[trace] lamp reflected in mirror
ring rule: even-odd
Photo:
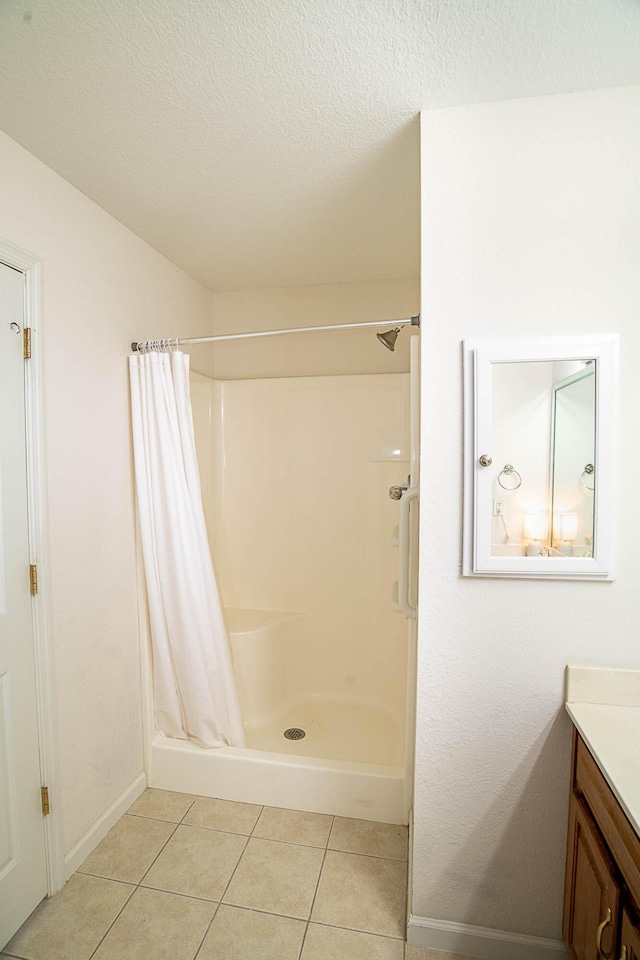
[[[578,534],[578,515],[574,513],[555,513],[553,520],[553,529],[554,533],[553,538],[554,544],[559,553],[565,556],[573,556],[573,545],[572,541],[576,541]]]
[[[526,546],[526,555],[530,557],[533,556],[547,556],[547,551],[544,545],[546,543],[548,530],[548,516],[545,512],[535,514],[525,514],[524,520],[523,531],[525,540],[529,541]]]

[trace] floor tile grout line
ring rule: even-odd
[[[147,875],[169,842],[175,834],[180,824],[175,822],[174,828],[169,835],[147,869],[144,872],[142,876],[136,885],[139,887],[144,879]]]
[[[217,899],[214,899],[194,894],[180,892],[164,888],[141,884],[141,889],[156,892],[165,893],[171,896],[192,900],[196,900],[200,902],[214,904],[218,905],[221,902]]]
[[[265,809],[267,805],[261,805],[261,809],[256,819],[253,827],[249,835],[249,838],[253,837],[255,833],[256,828]]]
[[[200,799],[199,795],[195,795],[192,801],[179,822],[181,824],[183,824],[185,818],[191,810],[195,803]]]
[[[247,849],[261,815],[264,810],[264,805],[261,805],[260,813],[257,816],[253,827],[251,831],[248,835],[243,835],[245,838],[245,843],[239,858],[220,898],[220,903],[222,904],[225,896],[240,863]]]
[[[221,901],[218,906],[224,906],[233,910],[239,910],[251,913],[258,913],[262,915],[271,916],[287,920],[297,921],[306,925],[308,922],[304,917],[296,916],[289,914],[275,912],[253,906],[249,906],[230,903],[224,903]],[[174,894],[177,896],[187,896],[185,895]],[[387,937],[390,939],[399,939],[393,938]]]
[[[396,942],[406,943],[406,939],[402,936],[395,936],[374,931],[340,925],[326,921],[313,920],[309,920],[307,925],[325,926],[334,929],[344,930],[355,933],[359,933],[368,936],[372,936]]]
[[[211,833],[221,833],[230,836],[238,836],[247,839],[252,835],[251,833],[247,834],[229,830],[224,830],[220,828],[215,828],[203,826],[199,824],[189,823],[185,823],[181,821],[175,824],[176,828],[181,827],[191,828],[205,830]]]
[[[102,944],[104,940],[114,925],[117,921],[135,893],[138,885],[132,885],[134,888],[126,899],[121,908],[99,941],[95,948],[88,957],[88,960],[92,960],[92,959]],[[105,880],[109,878],[101,878]]]
[[[142,881],[158,858],[176,831],[179,824],[173,822],[173,828],[166,840],[148,868],[138,882],[130,885],[135,887],[112,922],[107,929],[94,950],[90,955],[88,960],[92,960],[96,953],[115,924],[122,914],[124,910],[140,887]],[[104,879],[113,879],[111,878],[101,878]],[[127,882],[125,881],[115,881],[118,882]]]
[[[273,916],[282,916],[283,918],[305,920],[298,917],[292,917],[282,914],[278,914],[268,911],[224,902],[224,899],[235,874],[249,845],[250,839],[265,839],[263,838],[254,837],[254,832],[266,805],[263,805],[262,809],[255,822],[252,832],[247,838],[246,844],[223,893],[221,898],[220,903],[233,908],[240,909],[247,909]],[[310,915],[317,890],[320,876],[326,855],[326,848],[325,848],[316,886],[309,914]],[[298,959],[299,960],[303,946],[309,921],[307,918],[305,929]],[[277,843],[281,841],[266,841]],[[322,849],[316,847],[310,849]]]
[[[224,889],[220,898],[220,904],[224,903],[224,898],[247,849],[251,835],[245,837],[245,843],[241,853],[234,868]]]
[[[243,836],[248,838],[252,836],[259,820],[265,808],[265,805],[255,804],[251,804],[251,806],[260,806],[260,811],[257,815],[256,820],[251,830],[248,834],[218,827],[212,827],[202,824],[188,823],[184,823],[184,817],[180,824],[186,826],[194,826],[209,830],[213,832],[220,832]],[[194,801],[200,799],[219,800],[224,803],[242,803],[239,801],[226,801],[219,798],[210,798],[197,796]],[[184,814],[185,818],[194,804],[192,804],[189,810]]]
[[[141,889],[163,893],[183,899],[196,900],[200,902],[213,904],[217,907],[226,906],[234,909],[263,914],[301,922],[307,925],[311,923],[321,926],[325,926],[378,937],[395,941],[404,941],[404,937],[351,927],[327,921],[318,921],[306,920],[302,917],[275,911],[271,911],[258,907],[227,903],[218,900],[156,887],[146,886]],[[136,889],[139,885],[123,881],[115,881],[110,878],[97,877],[96,879],[103,879],[110,883],[116,883],[134,888],[124,906],[128,903]],[[19,960],[29,960],[17,954],[6,954]],[[316,886],[316,891],[319,884],[319,880]]]
[[[137,885],[138,887],[142,886],[145,889],[152,889],[161,892],[165,892],[173,895],[186,897],[188,898],[201,900],[204,902],[217,902],[219,906],[222,902],[224,895],[231,880],[243,856],[249,841],[250,835],[227,833],[225,834],[229,836],[236,836],[242,838],[245,842],[240,855],[229,880],[222,893],[219,900],[217,901],[202,897],[194,896],[190,894],[182,894],[177,892],[155,887],[144,885],[144,880],[150,871],[152,867],[164,849],[164,846]],[[189,827],[195,825],[183,824],[176,824],[176,831],[179,826]],[[221,833],[224,831],[211,831]],[[172,838],[168,837],[167,843]],[[214,917],[217,912],[217,908],[214,913]]]
[[[192,796],[193,798],[189,804],[187,809],[179,820],[174,820],[170,818],[162,817],[154,817],[147,814],[132,812],[132,808],[137,801],[134,802],[129,809],[127,809],[123,815],[133,816],[141,818],[173,823],[180,824],[188,813],[193,805],[199,797],[199,795],[185,794],[182,795]],[[158,790],[163,788],[155,788],[147,786],[144,791]],[[164,792],[173,793],[177,791],[166,791]]]
[[[335,849],[335,848],[328,847],[327,849],[334,853],[365,857],[371,859],[383,860],[387,862],[402,863],[407,864],[409,860],[391,857],[387,857],[377,854],[372,854],[360,853],[352,851]]]
[[[230,835],[259,839],[275,843],[282,843],[316,849],[328,849],[333,852],[400,863],[408,863],[408,857],[395,857],[390,855],[366,853],[359,851],[330,847],[332,827],[330,829],[327,841],[322,844],[313,844],[300,841],[269,837],[262,837],[255,834],[262,812],[267,808],[265,804],[249,834],[220,827],[213,827],[197,824],[184,822],[184,818],[180,821],[159,820],[158,818],[147,817],[142,815],[125,813],[124,816],[134,816],[140,819],[148,819],[154,822],[173,823],[176,828],[180,826],[193,827]],[[184,816],[186,817],[188,810]]]
[[[135,893],[135,890],[140,888],[145,878],[171,839],[177,831],[178,827],[182,824],[182,820],[178,822],[170,821],[164,821],[174,823],[174,828],[171,832],[144,874],[136,884],[129,884],[135,887],[123,906],[88,959],[91,960]],[[143,889],[149,889],[175,896],[182,896],[188,899],[197,899],[203,902],[216,903],[214,912],[201,941],[195,952],[193,960],[197,957],[210,927],[218,911],[221,901],[212,901],[205,898],[193,897],[186,894],[181,894],[174,891],[169,891],[158,888],[142,886]],[[198,798],[197,794],[182,818],[184,818]]]
[[[193,956],[192,960],[197,960],[198,955],[202,947],[221,905],[221,902],[218,902],[211,918],[207,926],[203,936]]]
[[[220,902],[213,901],[208,899],[152,887],[145,887],[141,889],[147,889],[186,899],[195,899],[206,903],[215,904],[215,909],[201,940],[191,960],[195,960],[201,948],[205,938],[220,906]],[[119,918],[127,905],[135,894],[135,890],[140,888],[144,878],[160,855],[177,829],[180,823],[176,823],[173,831],[147,871],[142,878],[137,884],[128,884],[135,887],[135,888],[128,898],[108,929],[88,959],[91,960],[112,928]]]
[[[301,960],[314,907],[325,863],[328,850],[328,845],[335,821],[335,816],[333,816],[327,838],[327,845],[325,846],[322,860],[313,896],[310,907],[307,921],[298,956],[298,960]]]
[[[389,934],[378,933],[330,923],[326,921],[311,921],[295,915],[271,911],[253,906],[249,906],[230,903],[226,903],[192,895],[179,893],[158,888],[146,887],[145,889],[163,893],[184,899],[193,899],[220,907],[224,906],[230,909],[243,911],[249,913],[258,913],[262,915],[271,916],[283,919],[296,921],[306,925],[310,923],[320,926],[325,926],[378,937],[395,941],[403,941],[402,937],[396,937]],[[28,958],[21,958],[16,954],[17,960],[28,960]]]
[[[173,828],[149,866],[144,872],[139,881],[125,880],[118,878],[105,876],[101,874],[94,874],[82,871],[80,867],[76,869],[75,874],[80,874],[84,876],[90,876],[115,882],[123,883],[137,887],[140,886],[147,874],[177,830],[179,823],[172,821],[159,821],[155,820],[152,822],[160,822],[172,824]],[[143,818],[146,819],[153,819],[151,818]]]
[[[227,801],[220,798],[210,798],[194,794],[194,798],[180,820],[176,821],[153,817],[143,814],[132,814],[126,811],[124,815],[187,826],[193,826],[213,831],[266,840],[320,849],[327,848],[336,852],[406,863],[408,859],[406,855],[402,857],[380,854],[367,853],[355,850],[350,850],[331,846],[331,836],[337,819],[345,819],[336,815],[318,814],[312,811],[298,811],[290,808],[270,807],[269,805],[251,804],[246,805],[257,806],[261,808],[253,827],[248,834],[228,828],[191,823],[185,823],[185,818],[189,813],[197,800],[219,800],[224,803],[238,803],[243,806],[242,801]],[[297,813],[308,813],[313,816],[330,816],[332,821],[327,840],[321,844],[315,844],[302,841],[288,840],[283,838],[261,837],[255,833],[263,813],[267,809],[274,809]],[[394,824],[381,824],[385,826],[397,826]]]
[[[260,840],[270,843],[280,843],[295,846],[300,846],[308,849],[323,850],[327,849],[326,844],[310,844],[291,840],[277,839],[259,836],[252,833],[249,838]]]
[[[335,827],[335,823],[337,818],[336,816],[333,816],[332,821],[327,840],[327,849],[329,849],[333,832]]]
[[[177,821],[171,818],[167,817],[154,817],[147,814],[133,813],[129,811],[125,811],[124,816],[128,816],[133,817],[137,819],[148,819],[154,822],[162,822],[179,824],[181,820]]]
[[[175,826],[195,827],[211,831],[250,838],[252,837],[276,843],[283,843],[315,849],[328,849],[334,852],[366,857],[402,863],[408,863],[407,857],[397,857],[381,854],[374,854],[334,847],[330,847],[332,827],[326,842],[322,844],[314,844],[306,842],[286,839],[282,838],[264,837],[254,834],[262,814],[259,814],[255,824],[249,834],[220,827],[214,827],[192,823],[185,823],[184,818],[180,821],[161,820],[137,814],[124,814],[134,816],[140,819],[149,819],[155,822],[175,823]],[[185,818],[189,811],[184,814]],[[266,809],[266,804],[262,809]]]

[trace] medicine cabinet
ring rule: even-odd
[[[500,339],[465,341],[463,345],[465,384],[465,500],[463,574],[470,576],[518,577],[613,580],[616,404],[618,335],[601,336]]]

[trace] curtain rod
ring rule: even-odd
[[[340,324],[272,330],[184,339],[173,339],[132,342],[131,347],[133,352],[148,349],[159,349],[179,346],[185,344],[210,343],[267,337],[287,334],[359,328],[365,327],[394,325],[398,327],[406,325],[420,326],[420,315],[402,319],[357,322],[348,324]]]

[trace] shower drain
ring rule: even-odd
[[[284,738],[295,741],[303,738],[306,736],[306,732],[300,728],[292,727],[294,728],[289,728],[284,731]]]

